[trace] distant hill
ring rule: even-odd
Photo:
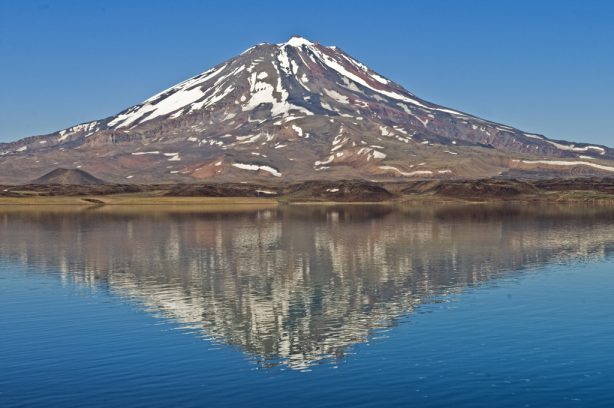
[[[102,180],[97,178],[85,171],[78,169],[72,169],[58,168],[32,181],[31,184],[50,184],[73,185],[101,185],[106,183]]]

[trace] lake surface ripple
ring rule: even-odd
[[[60,208],[0,208],[0,407],[102,407],[114,405],[130,407],[203,406],[286,407],[451,406],[491,407],[495,406],[608,407],[614,403],[614,210],[600,207],[437,206],[429,208],[348,205],[218,209],[140,207]]]

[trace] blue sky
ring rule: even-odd
[[[611,123],[614,97],[614,1],[510,1],[506,0],[408,1],[227,1],[210,2],[191,0],[156,1],[0,0],[0,142],[55,131],[81,122],[107,117],[139,102],[165,88],[198,73],[260,42],[282,42],[295,33],[324,44],[337,46],[424,99],[553,138],[614,145],[614,132]]]

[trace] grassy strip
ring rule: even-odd
[[[136,195],[124,194],[126,195],[100,196],[38,196],[16,197],[0,197],[0,205],[75,205],[79,206],[114,205],[199,205],[217,206],[240,205],[277,205],[277,201],[272,199],[260,198],[232,197],[167,197]]]

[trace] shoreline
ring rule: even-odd
[[[0,197],[0,206],[13,206],[60,205],[96,207],[111,206],[165,206],[186,205],[223,206],[227,205],[254,206],[259,206],[263,205],[272,206],[280,205],[278,201],[264,198],[228,197],[157,197],[153,196],[149,197],[137,196],[132,197],[96,196],[31,196],[29,197]]]
[[[136,205],[146,206],[183,205],[221,207],[236,206],[325,205],[428,205],[445,203],[460,204],[503,203],[530,204],[537,203],[578,204],[597,203],[601,205],[614,205],[614,178],[577,178],[571,179],[523,180],[511,179],[445,180],[421,180],[402,182],[379,183],[362,180],[310,181],[295,183],[275,183],[171,184],[105,184],[99,185],[35,184],[15,186],[0,185],[0,205],[68,205],[91,206]]]
[[[511,205],[532,204],[540,205],[547,204],[581,204],[614,205],[614,195],[596,196],[589,191],[587,194],[543,194],[513,198],[497,197],[473,198],[460,198],[431,195],[403,195],[380,201],[354,200],[323,200],[303,197],[295,200],[288,200],[285,196],[274,198],[242,197],[169,197],[134,195],[76,196],[46,196],[0,197],[0,206],[63,206],[86,207],[141,206],[177,206],[224,207],[232,206],[237,207],[319,206],[354,205],[392,206],[431,205],[447,204],[474,205],[507,204]]]

